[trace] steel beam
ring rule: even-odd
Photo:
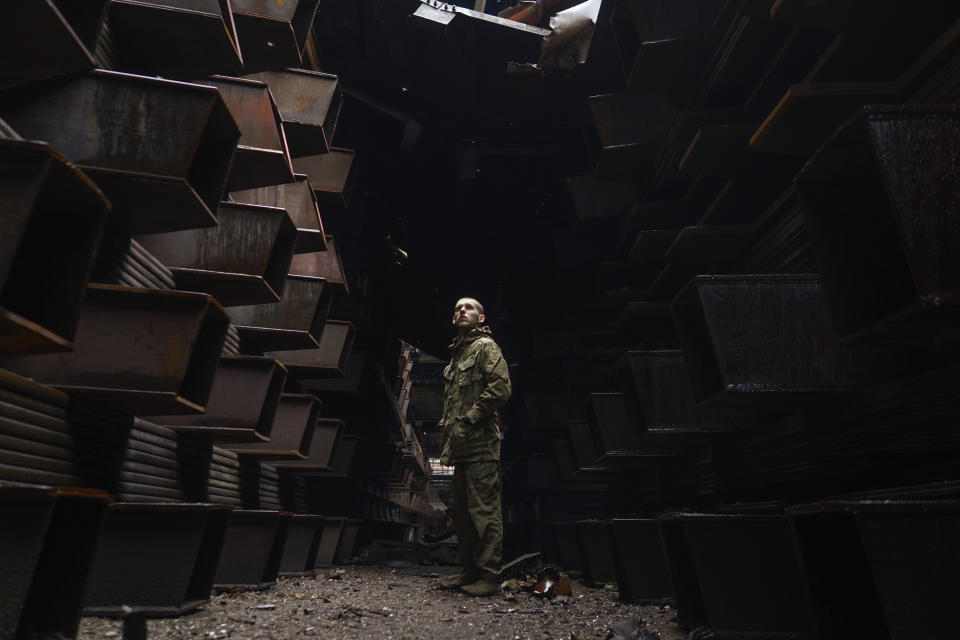
[[[255,80],[222,76],[216,76],[199,82],[217,88],[223,100],[237,124],[241,133],[228,181],[228,188],[233,191],[277,184],[294,182],[293,170],[280,115],[271,92],[265,83]]]
[[[193,416],[157,416],[150,419],[179,432],[188,433],[208,441],[227,440],[238,442],[266,442],[270,441],[287,374],[286,368],[274,359],[254,356],[220,356],[205,413]]]
[[[0,531],[0,564],[5,568],[0,574],[0,584],[4,596],[0,601],[0,639],[5,640],[14,640],[19,621],[29,592],[31,581],[42,554],[43,545],[55,508],[55,493],[48,488],[34,487],[0,486],[0,511],[4,524]]]
[[[288,0],[284,2],[264,2],[260,0],[230,0],[244,60],[246,70],[271,69],[300,66],[302,61],[301,55],[318,8],[318,0]]]
[[[280,398],[268,441],[260,443],[232,444],[222,443],[223,447],[242,455],[247,455],[259,460],[306,460],[310,453],[321,403],[315,396],[308,394],[283,394]]]
[[[355,176],[355,151],[343,148],[331,147],[328,153],[294,158],[293,163],[294,168],[297,172],[306,174],[321,206],[328,206],[338,210],[346,209],[349,203]]]
[[[217,74],[236,74],[241,72],[243,60],[239,49],[230,0],[112,0],[109,11],[110,31],[125,69],[129,68],[147,74],[178,78],[194,78]]]
[[[216,301],[204,294],[91,284],[78,323],[75,340],[76,349],[71,353],[0,358],[3,367],[74,394],[135,415],[150,415],[201,412],[207,403],[228,322],[226,314]]]
[[[234,510],[227,531],[214,582],[214,589],[218,591],[228,591],[234,589],[260,589],[268,569],[268,564],[280,523],[280,511]]]
[[[284,209],[265,206],[224,202],[219,206],[217,227],[139,236],[138,241],[172,271],[175,282],[180,289],[208,293],[225,306],[271,303],[279,300],[283,289],[297,239],[297,230]]]
[[[840,334],[850,341],[881,343],[910,343],[932,349],[957,345],[955,328],[960,320],[958,250],[960,246],[960,189],[953,178],[958,171],[960,140],[960,111],[954,106],[908,106],[868,106],[825,142],[797,177],[807,229],[823,281],[824,291]]]
[[[354,328],[351,322],[327,319],[317,349],[273,351],[264,353],[269,357],[275,358],[286,366],[293,377],[312,379],[344,376],[351,351],[354,335]]]
[[[300,69],[283,69],[252,74],[247,77],[265,82],[270,88],[279,108],[291,154],[294,158],[326,153],[330,151],[334,134],[343,103],[343,97],[338,77],[334,75]]]
[[[317,349],[319,343],[332,300],[332,291],[323,278],[294,275],[289,275],[279,302],[271,304],[231,307],[230,314],[241,338],[241,346],[247,353],[300,348]]]
[[[96,185],[70,162],[45,144],[13,140],[0,140],[0,190],[3,194],[4,204],[0,216],[4,229],[0,242],[0,355],[37,353],[71,349],[79,315],[110,205]]]
[[[87,173],[107,195],[113,206],[113,217],[134,234],[163,232],[215,225],[215,213],[221,200],[240,132],[218,92],[212,87],[115,72],[98,70],[65,83],[49,84],[9,96],[0,110],[0,115],[25,138],[45,140]]]
[[[283,577],[305,576],[311,574],[314,567],[313,563],[321,537],[324,515],[294,514],[290,522],[280,568],[279,575]]]
[[[27,3],[3,3],[0,9],[0,89],[86,71],[94,67],[93,51],[97,34],[102,24],[107,0],[82,3],[58,2],[51,0],[38,0]]]
[[[313,428],[314,432],[311,438],[310,447],[305,460],[278,460],[273,463],[280,470],[288,469],[297,470],[331,470],[334,465],[344,425],[343,420],[328,418],[319,418]]]
[[[225,513],[229,514],[230,506],[189,503],[116,503],[110,507],[85,598],[84,615],[121,615],[125,606],[152,616],[176,616],[193,610],[208,602],[211,586],[210,558],[219,556],[225,530]]]
[[[325,252],[328,248],[327,241],[318,207],[316,196],[311,188],[306,175],[302,174],[295,174],[296,181],[294,182],[232,192],[230,196],[234,201],[282,208],[286,210],[297,229],[295,253]]]
[[[291,273],[306,276],[323,277],[333,288],[349,296],[349,287],[342,260],[337,244],[333,236],[326,236],[326,242],[327,250],[319,252],[305,252],[295,255],[291,263]]]

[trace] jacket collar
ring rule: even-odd
[[[488,326],[478,326],[463,335],[458,335],[449,346],[450,351],[455,351],[461,349],[467,345],[484,336],[490,336],[493,334]]]

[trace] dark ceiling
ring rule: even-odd
[[[334,143],[358,150],[358,177],[348,212],[324,212],[342,244],[346,265],[360,285],[365,316],[361,324],[367,348],[376,349],[400,337],[444,359],[451,334],[446,323],[456,298],[470,294],[485,303],[491,324],[511,361],[524,361],[530,353],[530,333],[557,324],[571,302],[592,293],[592,278],[578,278],[575,267],[578,256],[566,250],[575,220],[565,176],[588,168],[582,128],[587,116],[586,98],[600,79],[585,73],[554,77],[507,72],[507,62],[536,62],[540,38],[521,33],[517,39],[509,28],[480,30],[467,25],[441,33],[411,17],[420,0],[322,0],[315,24],[322,70],[338,74],[347,95]],[[577,240],[589,253],[592,236],[588,233]],[[407,252],[404,260],[393,247]]]

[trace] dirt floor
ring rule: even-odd
[[[357,640],[370,637],[379,640],[438,640],[459,638],[584,640],[608,637],[608,626],[624,620],[641,619],[646,630],[659,632],[661,640],[684,640],[687,636],[677,629],[673,608],[620,603],[615,585],[598,588],[585,587],[579,580],[572,580],[573,595],[569,598],[544,599],[523,591],[485,598],[476,598],[435,587],[439,578],[456,572],[454,567],[418,567],[398,569],[372,566],[350,565],[321,571],[314,577],[280,579],[275,587],[261,592],[226,593],[213,597],[207,606],[187,616],[147,621],[149,640],[288,640],[309,637]],[[120,639],[124,633],[121,621],[102,618],[83,618],[78,636],[79,640]],[[646,633],[629,637],[657,637]]]

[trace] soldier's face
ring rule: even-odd
[[[468,298],[464,298],[457,301],[454,312],[452,322],[459,332],[464,333],[472,329],[485,320],[485,316],[479,312],[475,300]]]

